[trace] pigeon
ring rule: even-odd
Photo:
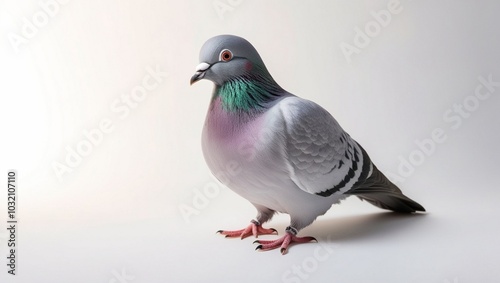
[[[290,245],[315,241],[315,237],[298,237],[299,231],[314,222],[318,216],[324,215],[333,205],[350,196],[354,196],[380,208],[402,213],[412,213],[425,210],[421,205],[409,198],[376,167],[366,152],[339,124],[328,111],[317,104],[288,92],[278,85],[267,69],[261,57],[251,43],[244,38],[232,35],[218,35],[207,40],[202,47],[199,56],[200,62],[190,80],[191,85],[202,79],[211,80],[214,85],[202,133],[202,149],[205,160],[210,170],[219,181],[255,206],[257,215],[246,228],[239,230],[218,230],[220,234],[230,238],[277,234],[277,230],[262,227],[277,213],[287,213],[290,217],[290,223],[283,236],[273,240],[256,240],[256,250],[266,251],[279,248],[282,254],[286,254]]]

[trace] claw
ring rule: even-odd
[[[262,245],[260,245],[256,247],[255,250],[261,250],[262,249]]]
[[[258,238],[259,235],[264,235],[278,233],[276,229],[271,228],[267,229],[268,228],[264,228],[257,222],[251,222],[251,224],[245,228],[240,230],[231,231],[219,230],[216,233],[220,234],[225,235],[226,238],[233,238],[240,237],[238,238],[243,239],[245,238],[253,235],[254,237]]]
[[[261,250],[266,251],[279,248],[282,255],[285,255],[288,251],[288,247],[293,243],[297,244],[302,243],[306,243],[312,241],[318,241],[312,237],[298,237],[288,231],[285,235],[278,239],[274,240],[259,240],[253,242],[260,244],[257,249]]]

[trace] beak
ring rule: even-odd
[[[203,62],[196,67],[196,71],[194,75],[191,77],[190,81],[190,85],[191,85],[200,80],[204,78],[205,74],[205,73],[211,66],[210,64]]]

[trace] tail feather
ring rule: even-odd
[[[371,175],[361,184],[347,193],[351,195],[355,195],[362,200],[364,200],[380,208],[399,212],[410,213],[418,211],[425,211],[423,206],[404,195],[398,187],[394,184],[381,172],[373,164],[373,170]]]
[[[414,201],[408,198],[403,195],[404,198],[385,195],[369,194],[371,195],[359,195],[358,198],[366,201],[380,208],[395,211],[395,212],[410,213],[418,211],[426,211],[421,205]]]

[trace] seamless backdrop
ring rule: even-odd
[[[500,231],[498,200],[500,76],[499,2],[495,1],[261,1],[230,0],[202,1],[22,1],[0,0],[0,130],[0,176],[4,179],[0,195],[0,282],[434,282],[496,282],[500,281],[498,236]],[[188,86],[197,64],[199,48],[209,37],[225,33],[243,36],[256,47],[274,78],[286,90],[324,106],[367,151],[380,169],[388,174],[407,194],[429,210],[425,215],[405,216],[387,213],[353,198],[335,207],[302,232],[317,237],[321,243],[294,246],[285,257],[276,251],[256,252],[251,239],[229,241],[214,233],[219,229],[241,229],[254,215],[254,207],[213,179],[202,158],[200,136],[213,84],[207,81]],[[17,169],[17,245],[16,277],[7,273],[7,170]],[[279,214],[268,226],[284,231],[289,217]]]

